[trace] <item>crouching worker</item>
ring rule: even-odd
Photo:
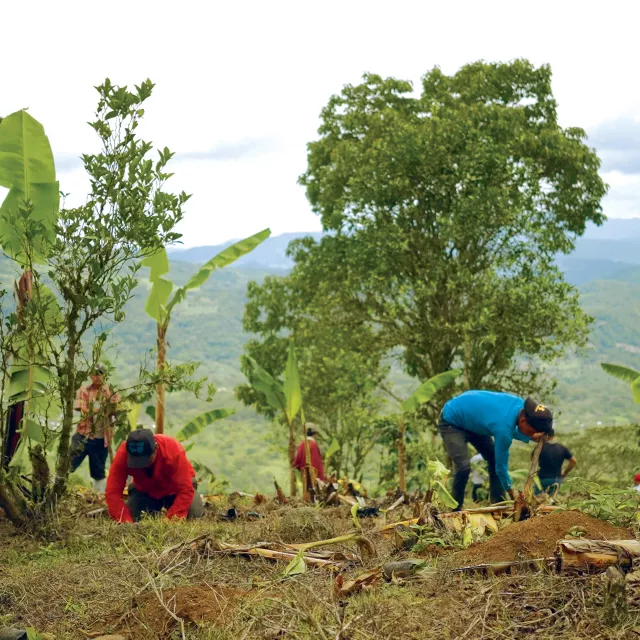
[[[161,434],[155,435],[149,429],[140,429],[132,432],[118,450],[109,471],[106,490],[106,501],[111,517],[120,522],[131,522],[139,520],[142,513],[158,513],[164,508],[168,519],[176,518],[181,519],[203,517],[204,507],[200,496],[196,491],[195,473],[181,444],[173,437]],[[129,485],[127,503],[123,499],[123,493],[128,476],[132,476],[133,482]]]

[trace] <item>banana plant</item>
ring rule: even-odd
[[[302,410],[302,397],[296,357],[293,342],[290,342],[287,364],[285,368],[283,383],[276,379],[257,363],[254,359],[247,357],[249,382],[255,391],[263,395],[268,405],[276,412],[280,412],[288,427],[289,432],[288,453],[290,469],[290,493],[294,497],[297,493],[294,463],[296,452],[296,444],[294,420],[300,412],[306,450],[306,467],[310,468],[310,455],[308,442],[306,434],[304,414]],[[307,490],[311,489],[307,485]]]
[[[398,455],[399,477],[399,487],[402,492],[406,492],[406,451],[405,434],[406,428],[405,415],[414,412],[423,404],[430,401],[436,394],[437,392],[453,383],[462,372],[460,369],[454,369],[436,375],[425,382],[408,398],[401,403],[401,412],[398,425]]]
[[[605,363],[601,363],[601,366],[604,371],[610,375],[628,384],[631,390],[635,404],[640,404],[640,372],[630,368],[619,365]]]
[[[0,186],[10,189],[0,206],[0,245],[22,268],[23,272],[16,285],[18,326],[22,331],[17,340],[14,359],[9,374],[9,409],[4,437],[2,456],[6,464],[13,454],[10,444],[18,430],[29,438],[46,444],[45,435],[39,422],[33,419],[33,414],[42,412],[51,376],[47,369],[35,364],[36,351],[24,328],[23,310],[32,298],[33,275],[30,268],[33,263],[42,262],[55,238],[55,226],[59,209],[59,185],[56,180],[54,160],[49,141],[41,124],[24,110],[20,110],[0,120]],[[54,295],[41,285],[39,302],[47,304],[47,313],[60,314]]]
[[[167,254],[164,248],[145,258],[142,264],[150,269],[149,279],[152,285],[145,309],[148,315],[156,321],[157,329],[157,372],[160,376],[164,372],[166,357],[166,338],[172,312],[176,306],[185,299],[188,291],[196,289],[203,285],[214,271],[227,266],[250,252],[270,236],[270,230],[266,229],[228,247],[205,263],[188,281],[184,286],[177,288],[171,297],[175,285],[164,277],[169,271],[169,263]],[[161,380],[156,387],[156,433],[164,433],[165,403],[165,385]]]

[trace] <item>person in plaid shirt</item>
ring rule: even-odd
[[[117,393],[113,393],[103,379],[105,371],[103,367],[97,366],[91,376],[92,381],[90,385],[84,386],[79,389],[76,396],[75,408],[81,415],[76,434],[72,437],[72,446],[71,471],[74,472],[87,456],[89,459],[90,475],[93,480],[94,490],[100,493],[104,493],[106,484],[106,465],[112,433],[111,418],[120,399]]]

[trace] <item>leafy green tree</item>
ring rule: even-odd
[[[570,349],[586,344],[590,319],[581,310],[576,290],[565,282],[553,259],[558,252],[569,252],[588,222],[603,223],[601,201],[607,188],[598,174],[600,162],[579,128],[563,128],[558,124],[549,66],[536,68],[522,59],[506,64],[471,63],[449,77],[436,67],[425,75],[417,96],[410,83],[367,74],[361,85],[347,86],[323,108],[319,139],[308,145],[308,168],[299,180],[328,234],[318,243],[307,237],[290,247],[296,263],[291,277],[305,282],[306,305],[333,299],[345,325],[369,327],[387,348],[401,348],[406,372],[422,381],[457,365],[464,371],[462,384],[448,390],[449,395],[461,387],[547,393],[550,384],[538,363],[550,362]],[[433,420],[447,394],[441,395],[428,412]]]
[[[2,241],[33,276],[33,301],[29,305],[29,321],[35,334],[39,329],[40,343],[37,351],[53,371],[62,413],[57,452],[55,492],[58,496],[65,491],[70,459],[69,443],[73,425],[75,392],[87,373],[79,365],[85,361],[83,340],[95,335],[99,344],[104,342],[109,326],[124,320],[124,308],[137,284],[136,273],[140,266],[139,259],[178,239],[173,229],[182,218],[188,195],[168,193],[163,187],[171,175],[165,169],[172,155],[165,147],[155,162],[149,157],[153,145],[139,138],[136,131],[144,114],[143,103],[151,96],[153,84],[147,80],[133,90],[115,86],[108,79],[97,88],[99,99],[95,120],[90,124],[100,138],[101,148],[96,154],[83,154],[82,159],[90,181],[91,191],[84,205],[73,209],[62,209],[56,217],[51,215],[52,204],[45,206],[47,216],[40,213],[44,195],[52,198],[54,174],[50,171],[40,179],[31,194],[8,196],[9,206],[1,210],[0,230],[5,230]],[[41,272],[33,268],[35,264],[44,264],[47,279],[54,285],[51,291],[46,287]],[[28,153],[32,153],[34,144],[23,144]],[[39,165],[25,161],[29,171]]]
[[[188,291],[196,289],[203,285],[214,271],[227,266],[251,251],[269,237],[270,230],[266,229],[228,247],[205,263],[188,281],[184,286],[177,288],[172,297],[173,283],[164,277],[169,271],[168,257],[164,246],[151,254],[143,261],[143,265],[149,267],[152,286],[146,306],[146,313],[157,322],[157,374],[162,377],[166,364],[166,338],[172,312],[175,306],[185,299]],[[165,383],[161,379],[156,386],[156,399],[155,422],[157,433],[164,433],[165,399]]]
[[[311,291],[305,290],[307,283],[294,277],[272,277],[265,278],[264,284],[249,283],[247,296],[248,300],[243,321],[245,330],[258,336],[247,342],[242,367],[245,374],[250,374],[252,359],[270,374],[276,376],[284,370],[290,341],[295,342],[306,417],[321,427],[322,438],[327,445],[335,444],[330,455],[325,460],[332,471],[339,476],[344,472],[355,478],[360,476],[367,457],[375,445],[378,428],[377,418],[386,403],[379,391],[379,384],[385,377],[389,367],[382,363],[382,353],[370,328],[345,326],[341,321],[340,311],[329,298],[314,301]],[[235,390],[238,398],[247,405],[254,405],[259,413],[273,417],[275,412],[263,394],[250,385],[242,385]],[[289,447],[295,456],[295,443],[290,440]],[[314,304],[305,304],[310,298]]]

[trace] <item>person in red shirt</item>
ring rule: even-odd
[[[315,469],[316,475],[318,479],[325,481],[325,476],[322,456],[319,447],[313,437],[317,432],[314,425],[309,423],[307,431],[307,440],[309,445],[311,466]],[[303,440],[298,447],[293,466],[301,471],[306,467],[306,450],[305,443]]]
[[[203,517],[204,507],[200,496],[196,491],[195,472],[188,460],[184,448],[175,438],[162,434],[155,435],[150,429],[138,429],[130,433],[126,442],[121,445],[115,456],[108,475],[106,490],[106,500],[109,513],[114,520],[121,522],[133,522],[139,520],[143,512],[156,513],[165,508],[167,519],[177,518],[181,519]],[[128,476],[132,476],[133,481],[129,486],[127,503],[123,499],[123,493]]]

